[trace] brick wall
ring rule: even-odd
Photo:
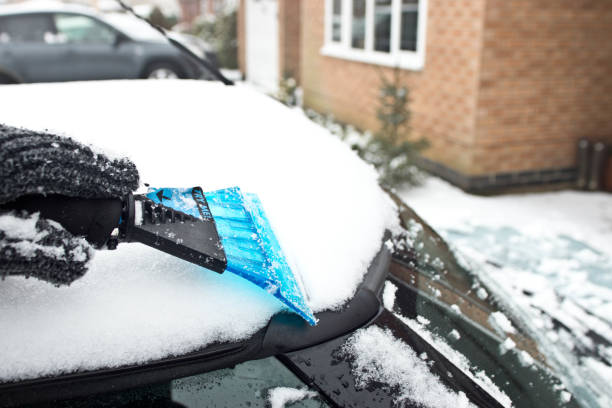
[[[426,157],[463,176],[490,180],[492,175],[521,173],[520,180],[554,180],[555,174],[539,175],[540,170],[565,169],[562,178],[572,179],[565,170],[575,165],[575,140],[582,137],[612,141],[612,1],[584,0],[429,0],[425,65],[423,71],[404,71],[405,83],[411,89],[414,132],[430,139],[432,147],[425,153]],[[306,106],[335,115],[337,119],[370,130],[377,130],[376,112],[379,75],[390,74],[390,69],[320,55],[324,34],[324,0],[302,2],[302,84]]]
[[[405,82],[410,89],[412,100],[411,106],[413,115],[412,126],[415,133],[427,137],[432,145],[426,154],[435,161],[443,163],[459,171],[469,173],[472,165],[472,153],[470,148],[474,141],[482,31],[485,9],[483,0],[429,0],[429,11],[427,27],[425,68],[421,71],[402,71]],[[376,113],[381,75],[392,75],[392,69],[369,64],[349,61],[320,55],[320,50],[324,42],[324,0],[302,1],[302,83],[305,105],[319,111],[333,113],[338,120],[354,124],[363,129],[378,130]]]
[[[583,137],[612,141],[612,2],[592,0],[487,0],[475,138],[473,173],[490,173],[571,167],[575,165],[575,150],[576,140]]]
[[[301,0],[279,0],[278,5],[279,37],[279,70],[280,78],[291,77],[295,79],[299,82],[300,78],[300,55],[301,43],[300,39],[301,21]]]
[[[200,4],[199,0],[179,0],[179,4],[182,12],[182,17],[181,21],[191,24],[195,19],[201,13]]]

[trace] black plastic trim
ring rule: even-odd
[[[384,245],[372,262],[365,278],[355,296],[340,311],[328,311],[319,313],[315,316],[320,320],[316,326],[310,326],[304,320],[293,314],[278,314],[271,321],[266,332],[262,346],[263,350],[275,354],[296,350],[315,345],[346,334],[366,324],[376,317],[381,307],[379,296],[380,291],[388,273],[391,255],[388,249]]]

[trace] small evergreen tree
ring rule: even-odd
[[[217,55],[217,60],[220,67],[231,69],[236,69],[238,65],[237,19],[237,11],[234,10],[228,13],[221,13],[212,20],[204,20],[197,23],[193,30],[193,34],[199,36],[212,46]]]
[[[409,109],[409,91],[401,82],[401,72],[399,68],[394,68],[392,80],[381,74],[381,84],[377,116],[380,126],[379,131],[375,133],[363,147],[353,146],[362,158],[375,166],[379,173],[381,183],[390,187],[400,187],[419,184],[422,174],[414,164],[414,159],[419,152],[428,146],[426,139],[411,140],[411,130],[410,125],[411,113]]]
[[[155,6],[152,10],[148,18],[153,23],[166,29],[171,29],[174,24],[176,24],[176,19],[171,19],[165,16],[159,7]]]

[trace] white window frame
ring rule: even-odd
[[[375,51],[373,46],[374,42],[374,0],[366,0],[365,47],[361,49],[351,48],[352,0],[342,0],[342,9],[341,38],[340,42],[332,42],[332,14],[333,0],[326,0],[325,7],[325,29],[324,44],[320,51],[322,55],[355,61],[411,70],[423,70],[425,62],[426,31],[428,0],[419,0],[418,6],[417,37],[416,51],[400,50],[400,38],[401,0],[392,0],[391,39],[390,52]]]

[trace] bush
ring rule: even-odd
[[[310,119],[323,126],[351,146],[361,158],[375,167],[380,175],[380,182],[388,187],[397,188],[418,185],[422,181],[424,174],[414,165],[415,159],[419,152],[428,146],[428,142],[423,138],[412,140],[410,128],[409,91],[401,82],[401,72],[397,67],[394,71],[392,80],[388,80],[382,73],[377,116],[380,125],[379,130],[373,135],[368,132],[364,132],[349,125],[338,122],[330,115],[325,116],[309,109],[305,113]]]
[[[231,69],[238,69],[237,25],[237,12],[235,10],[226,14],[220,14],[213,20],[201,21],[195,24],[192,33],[200,37],[212,46],[217,55],[217,60],[220,67]]]
[[[381,82],[377,115],[380,127],[378,132],[362,147],[356,149],[362,158],[376,167],[380,175],[381,183],[390,187],[414,186],[421,183],[422,174],[414,164],[415,158],[419,152],[428,146],[426,139],[422,138],[416,140],[412,137],[410,125],[411,113],[409,109],[409,90],[402,84],[400,68],[394,68],[392,80],[381,74]]]
[[[177,23],[177,19],[174,17],[166,17],[160,9],[159,7],[155,6],[151,12],[148,18],[151,22],[166,29],[170,29]]]

